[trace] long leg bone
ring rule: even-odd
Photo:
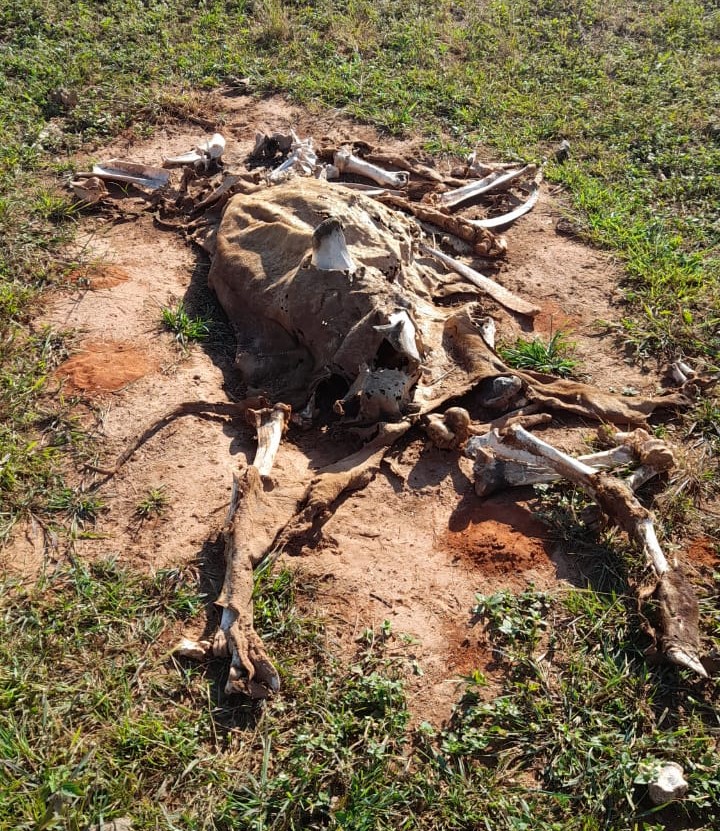
[[[536,315],[540,312],[540,308],[522,299],[494,281],[462,263],[436,249],[420,244],[420,250],[438,260],[482,290],[499,303],[511,310],[525,315],[532,316]]]
[[[273,409],[249,410],[247,416],[255,422],[258,435],[258,447],[253,464],[249,466],[241,477],[234,476],[232,498],[224,531],[225,541],[226,572],[222,590],[216,602],[223,610],[220,624],[211,647],[215,656],[230,655],[231,661],[228,679],[225,689],[226,694],[243,693],[252,698],[265,698],[279,689],[279,676],[272,664],[261,640],[253,628],[253,569],[265,557],[272,539],[258,532],[258,519],[264,508],[265,493],[261,476],[268,476],[290,413],[290,407],[278,403]],[[178,649],[178,654],[195,657],[209,652],[206,642],[194,643],[184,640]]]
[[[598,472],[591,467],[565,454],[518,426],[512,426],[505,432],[504,441],[510,446],[530,454],[589,493],[600,506],[604,513],[622,529],[642,552],[658,577],[656,595],[660,611],[662,632],[661,643],[665,655],[671,662],[689,669],[702,677],[708,676],[699,656],[700,649],[698,601],[692,588],[677,569],[670,566],[658,542],[654,527],[652,514],[641,505],[623,481],[606,473]]]
[[[88,178],[93,176],[103,180],[135,184],[153,190],[163,187],[169,183],[170,174],[167,170],[143,164],[117,159],[113,159],[106,162],[94,165],[91,173],[79,173],[75,175],[79,178]]]
[[[406,171],[397,172],[387,171],[378,166],[365,161],[355,156],[347,149],[343,148],[335,152],[333,162],[340,172],[362,176],[370,179],[383,187],[402,188],[407,185],[410,177]]]

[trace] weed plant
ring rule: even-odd
[[[537,337],[529,341],[519,337],[512,347],[501,347],[498,351],[505,362],[510,366],[522,369],[528,369],[543,373],[566,377],[572,376],[579,362],[570,356],[574,345],[567,341],[562,332],[555,332],[547,342]]]

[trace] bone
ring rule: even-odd
[[[690,584],[676,568],[671,568],[657,539],[652,514],[637,501],[632,492],[623,481],[606,473],[598,473],[590,466],[565,454],[518,426],[514,426],[507,429],[503,440],[511,447],[530,454],[590,494],[600,506],[604,513],[619,526],[642,553],[657,575],[656,593],[662,624],[661,642],[665,656],[673,663],[691,670],[702,677],[708,677],[699,656],[700,645],[698,600]]]
[[[470,417],[468,411],[460,407],[451,407],[443,413],[432,413],[426,416],[425,429],[429,439],[440,449],[455,450],[463,446],[466,442],[470,433]]]
[[[417,346],[418,335],[417,330],[407,311],[401,310],[390,315],[388,324],[373,326],[375,330],[383,334],[396,351],[408,357],[417,365],[423,361]]]
[[[293,142],[296,138],[295,134],[286,134],[276,133],[269,135],[260,132],[256,132],[255,137],[255,145],[250,155],[250,159],[260,159],[271,160],[275,158],[278,154],[283,155],[289,153],[292,148]]]
[[[301,139],[291,130],[292,140],[291,151],[286,160],[269,174],[268,178],[271,183],[278,183],[295,174],[308,176],[313,174],[318,164],[317,156],[313,148],[313,138]]]
[[[335,152],[333,162],[341,173],[357,175],[368,178],[382,186],[397,189],[405,188],[410,178],[407,172],[391,172],[369,162],[363,160],[353,155],[350,150],[343,148]]]
[[[163,167],[168,168],[188,165],[203,164],[207,168],[210,162],[219,160],[224,152],[226,144],[225,138],[220,133],[215,133],[213,136],[204,142],[200,143],[192,150],[174,157],[168,157],[163,160]]]
[[[171,174],[166,170],[139,163],[117,159],[113,159],[106,162],[94,165],[91,173],[78,173],[77,178],[87,178],[93,176],[103,180],[134,184],[152,190],[158,189],[167,185]]]
[[[438,260],[479,288],[502,305],[511,310],[527,316],[534,316],[540,313],[540,308],[524,300],[489,278],[481,274],[468,266],[436,249],[420,244],[420,250]]]
[[[435,203],[444,208],[454,207],[489,192],[502,189],[521,176],[535,173],[537,169],[535,165],[527,165],[521,168],[505,171],[495,171],[479,181],[473,182],[456,189],[433,197]]]
[[[516,220],[529,212],[535,206],[539,199],[541,175],[539,173],[535,180],[533,188],[530,195],[527,200],[512,211],[492,218],[477,220],[468,220],[474,225],[481,228],[488,229],[502,228],[511,224]]]
[[[345,272],[352,276],[356,270],[356,266],[348,250],[341,222],[332,216],[317,225],[313,233],[312,244],[313,248],[312,259],[312,265],[322,271],[338,271]]]
[[[284,404],[277,404],[268,415],[267,409],[257,410],[249,409],[246,415],[249,423],[253,423],[257,431],[258,445],[253,463],[263,479],[269,477],[283,436],[288,424],[291,408]]]
[[[85,205],[91,205],[96,204],[101,201],[108,195],[108,191],[102,179],[95,176],[91,176],[87,178],[73,180],[70,185],[76,198]]]
[[[481,335],[486,344],[493,350],[495,350],[496,330],[496,325],[494,319],[491,317],[486,317],[479,321],[479,327]]]

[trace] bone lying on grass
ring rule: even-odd
[[[334,153],[333,163],[340,173],[356,175],[369,179],[384,187],[400,189],[406,186],[409,180],[408,173],[404,171],[396,172],[387,171],[378,166],[354,156],[349,149],[342,148]]]
[[[564,453],[518,426],[512,426],[505,431],[501,441],[509,458],[524,459],[531,457],[537,464],[550,469],[584,490],[598,503],[603,512],[625,532],[655,572],[657,580],[655,593],[661,622],[660,648],[670,662],[691,670],[702,677],[708,677],[700,658],[699,617],[698,602],[693,589],[678,569],[670,566],[658,542],[651,513],[639,503],[624,481],[607,473],[598,471],[589,465]]]
[[[455,259],[434,248],[421,244],[420,250],[438,260],[479,288],[508,309],[529,316],[539,315],[540,308],[522,299],[494,281]]]

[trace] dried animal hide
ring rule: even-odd
[[[461,395],[481,381],[486,381],[487,406],[501,412],[533,402],[552,409],[619,424],[642,424],[655,407],[684,405],[686,400],[681,394],[649,399],[616,397],[585,384],[509,369],[485,341],[467,306],[459,312],[434,305],[432,298],[449,278],[431,262],[415,255],[420,229],[412,219],[360,193],[348,193],[315,179],[300,178],[230,198],[219,228],[209,282],[235,329],[238,342],[236,364],[249,391],[287,402],[300,412],[311,402],[310,411],[361,423],[399,419],[407,415],[430,412],[450,398]]]

